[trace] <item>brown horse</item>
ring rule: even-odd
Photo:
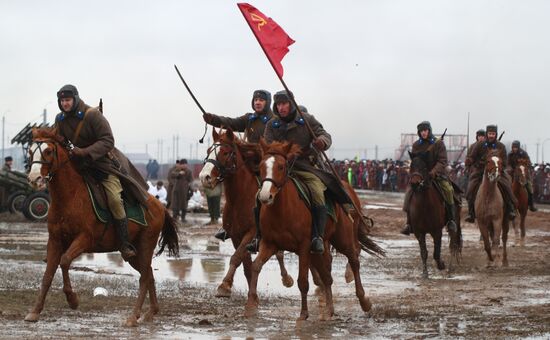
[[[441,252],[442,230],[446,223],[445,208],[441,195],[429,175],[429,170],[427,166],[428,161],[426,153],[415,154],[409,153],[411,159],[409,184],[410,184],[412,192],[409,209],[409,215],[412,228],[415,235],[419,243],[421,256],[423,264],[423,277],[428,279],[427,260],[428,253],[426,245],[426,235],[431,234],[434,244],[434,250],[433,257],[439,270],[445,270],[445,264],[441,257]],[[451,272],[454,258],[458,262],[461,253],[462,245],[462,236],[461,232],[460,219],[456,219],[457,232],[450,232],[449,246],[451,254],[449,265],[449,270]],[[460,216],[461,206],[455,205],[456,212],[454,216]]]
[[[77,295],[72,288],[68,271],[72,261],[83,253],[110,252],[119,250],[119,243],[115,235],[114,228],[110,227],[104,231],[105,225],[96,218],[83,177],[77,172],[75,163],[71,160],[64,140],[51,129],[33,130],[33,143],[29,149],[31,165],[29,180],[34,186],[45,186],[48,181],[51,198],[51,204],[48,216],[47,264],[38,298],[34,308],[25,316],[25,321],[37,321],[43,308],[45,299],[58,266],[61,267],[63,279],[63,290],[70,308],[77,309],[79,302]],[[149,195],[147,202],[147,227],[141,227],[130,221],[128,228],[130,242],[136,247],[137,255],[129,261],[130,265],[140,273],[138,298],[132,312],[126,321],[126,326],[136,326],[146,294],[149,293],[150,307],[144,317],[144,321],[152,321],[153,317],[159,311],[151,262],[154,251],[162,231],[158,254],[168,247],[169,255],[178,255],[178,236],[175,222],[157,199]]]
[[[525,220],[527,215],[528,209],[528,195],[526,187],[527,181],[527,171],[529,171],[530,166],[529,162],[525,159],[519,159],[518,163],[513,172],[512,177],[512,190],[518,202],[518,209],[520,217],[520,229],[516,228],[516,220],[512,221],[516,236],[516,239],[520,239],[519,244],[523,246],[526,234],[525,227]]]
[[[252,316],[256,314],[259,302],[257,294],[257,283],[259,274],[263,265],[277,250],[282,249],[294,252],[298,255],[299,261],[298,285],[301,293],[302,306],[299,320],[304,320],[308,318],[307,293],[309,288],[308,271],[310,264],[320,275],[326,298],[326,313],[323,317],[330,318],[334,312],[331,287],[332,283],[331,268],[332,257],[329,248],[329,242],[341,253],[346,256],[354,274],[356,293],[363,311],[370,311],[371,304],[363,289],[359,272],[359,252],[361,248],[372,254],[384,254],[383,250],[368,238],[365,225],[360,222],[359,212],[353,211],[354,222],[351,220],[340,206],[336,206],[336,222],[329,218],[326,226],[324,238],[326,252],[319,255],[310,255],[311,226],[312,220],[309,209],[300,197],[293,181],[288,180],[289,168],[292,162],[300,153],[299,145],[288,143],[274,143],[267,145],[261,139],[263,154],[260,170],[262,185],[259,195],[262,205],[260,217],[261,238],[259,252],[252,266],[252,277],[244,316]],[[344,182],[348,192],[357,205],[360,206],[360,200],[348,184]]]
[[[255,174],[259,161],[259,145],[242,141],[235,136],[231,130],[218,134],[213,128],[213,136],[214,144],[209,148],[205,164],[199,176],[203,185],[209,187],[215,187],[219,182],[224,181],[224,190],[226,201],[223,213],[224,228],[230,235],[235,251],[230,260],[230,266],[222,282],[218,287],[216,297],[230,297],[236,268],[242,263],[246,279],[250,284],[250,277],[251,257],[245,247],[254,237],[256,230],[253,210],[256,203],[256,196],[259,184]],[[280,268],[282,281],[286,287],[291,287],[294,282],[292,278],[287,272],[283,260],[283,252],[276,253]]]
[[[488,256],[489,261],[488,265],[492,266],[495,260],[499,257],[498,250],[501,234],[502,236],[502,266],[508,266],[506,245],[509,227],[509,221],[505,209],[504,199],[502,194],[498,187],[498,177],[504,175],[504,170],[502,167],[502,161],[496,152],[492,152],[488,154],[482,181],[475,200],[476,222],[482,236],[485,250]]]

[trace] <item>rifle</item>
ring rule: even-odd
[[[439,139],[444,140],[445,134],[446,136],[447,129],[447,127],[444,131],[444,132],[441,137],[441,138]]]
[[[502,132],[499,137],[498,140],[500,142],[505,132],[506,131],[502,131]]]

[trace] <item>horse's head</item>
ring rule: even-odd
[[[204,166],[199,175],[200,180],[204,186],[213,188],[220,182],[224,180],[226,176],[233,174],[237,168],[237,148],[236,144],[238,139],[234,134],[232,130],[228,129],[223,133],[221,129],[219,133],[213,128],[213,137],[214,143],[208,148],[207,155]]]
[[[527,177],[530,165],[527,159],[519,159],[516,168],[515,166],[513,177],[515,181],[518,181],[523,187],[527,182]]]
[[[268,145],[263,139],[260,139],[260,144],[262,151],[262,158],[260,165],[261,188],[258,197],[262,203],[268,205],[272,204],[276,195],[287,181],[289,169],[294,160],[301,154],[301,146],[290,142],[274,142]]]
[[[414,153],[408,152],[411,159],[410,170],[409,184],[411,185],[412,189],[416,191],[421,190],[430,185],[430,181],[429,172],[427,165],[427,155],[424,153]]]
[[[32,142],[29,148],[29,154],[30,170],[28,176],[28,180],[35,189],[41,190],[45,188],[47,183],[51,180],[56,170],[69,160],[68,152],[64,149],[65,141],[62,136],[59,136],[53,128],[35,128],[32,132],[33,137]]]
[[[502,168],[502,161],[496,152],[492,152],[487,155],[487,157],[485,169],[485,173],[486,173],[488,178],[491,182],[495,182],[497,180],[500,175],[500,173],[503,169]]]

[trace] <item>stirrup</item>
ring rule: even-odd
[[[456,222],[453,220],[449,220],[446,225],[447,226],[447,230],[448,232],[452,232],[454,233],[458,232],[458,228]]]
[[[311,242],[310,249],[310,253],[315,254],[323,254],[324,252],[324,243],[322,238],[320,237],[314,237]]]
[[[137,256],[137,252],[135,248],[132,244],[128,243],[124,245],[119,249],[119,250],[124,261],[128,262],[131,259]]]
[[[534,204],[531,205],[529,205],[529,209],[531,212],[535,212],[539,210],[534,206]]]
[[[227,232],[222,228],[220,228],[216,233],[214,236],[216,238],[222,241],[224,241],[229,238],[229,236]]]
[[[259,240],[258,238],[254,238],[250,243],[246,245],[246,249],[252,254],[256,254],[258,252],[259,248]]]
[[[410,224],[406,224],[404,228],[399,232],[402,234],[408,236],[411,234],[412,230],[411,226]]]

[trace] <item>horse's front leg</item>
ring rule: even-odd
[[[282,251],[277,251],[276,256],[280,268],[281,278],[282,282],[285,287],[292,287],[294,283],[293,277],[289,275],[284,264],[284,251],[280,250]]]
[[[423,278],[427,279],[428,277],[427,262],[427,258],[428,254],[426,244],[426,235],[424,234],[417,234],[416,236],[419,243],[420,250],[423,266],[423,272],[422,274]]]
[[[507,241],[509,229],[509,222],[507,221],[503,221],[502,232],[502,257],[503,255],[502,262],[502,266],[506,268],[509,264],[507,258]]]
[[[54,276],[60,261],[62,249],[61,243],[58,239],[54,239],[50,234],[47,245],[47,262],[46,269],[44,273],[40,290],[39,295],[35,304],[32,310],[26,315],[25,320],[29,322],[34,322],[38,321],[41,311],[43,310],[45,298],[50,287]]]
[[[87,249],[91,248],[91,242],[90,238],[87,234],[81,233],[72,242],[69,247],[61,257],[60,261],[60,265],[62,270],[63,278],[63,290],[70,308],[75,309],[78,307],[79,302],[77,294],[73,291],[69,275],[69,268],[73,260],[82,254]]]
[[[240,243],[236,245],[235,250],[233,254],[230,259],[229,268],[226,274],[221,283],[217,288],[216,297],[230,297],[235,273],[237,269],[241,264],[246,256],[248,256],[246,246],[252,239],[254,235],[254,231],[250,230],[240,241]],[[234,243],[236,241],[233,239]],[[249,281],[249,278],[246,279]]]
[[[298,285],[301,295],[301,309],[300,316],[296,321],[303,321],[307,319],[309,315],[308,310],[307,299],[307,295],[309,288],[309,282],[308,278],[309,268],[309,243],[308,245],[308,249],[302,250],[299,255],[299,264]]]
[[[248,299],[245,308],[245,317],[251,317],[256,315],[257,313],[259,301],[257,294],[257,289],[258,277],[261,270],[266,261],[273,256],[278,249],[272,244],[266,243],[263,238],[260,242],[259,252],[256,258],[252,264],[251,271],[251,278],[248,295]]]

